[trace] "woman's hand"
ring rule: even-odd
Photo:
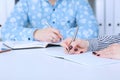
[[[53,28],[46,28],[44,29],[39,29],[34,32],[34,36],[35,40],[47,42],[59,42],[62,38],[62,36],[58,30]]]
[[[104,49],[99,51],[93,52],[93,54],[99,57],[107,58],[114,59],[120,59],[120,44],[116,43],[114,44],[113,44]]]
[[[69,45],[72,39],[70,38],[67,39],[63,41],[62,40],[61,46],[64,47],[66,53],[73,54],[80,54],[87,51],[89,46],[89,42],[85,40],[77,39],[70,44],[72,45]],[[68,53],[68,51],[69,51],[69,52]]]

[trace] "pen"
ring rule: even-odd
[[[77,25],[76,30],[73,37],[72,38],[71,42],[69,43],[68,48],[70,46],[72,42],[76,40],[77,32],[78,34],[79,27]],[[68,49],[68,54],[70,50],[71,49]]]
[[[65,59],[64,57],[54,56],[53,55],[54,58]]]
[[[8,52],[12,50],[11,49],[8,49],[4,50],[0,50],[0,53]]]
[[[52,28],[52,26],[47,22],[44,23],[50,28]]]
[[[59,56],[52,56],[52,57],[64,60],[75,63],[79,64],[84,65],[84,64],[77,62],[73,60],[67,59],[63,57]]]
[[[44,23],[50,28],[52,28],[52,26],[47,22]],[[60,41],[64,39],[59,36],[59,33],[58,35],[60,38]]]

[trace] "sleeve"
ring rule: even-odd
[[[88,40],[89,44],[88,52],[89,51],[95,51],[106,48],[108,46],[111,44],[116,43],[120,43],[120,35],[114,35],[110,36],[100,36],[97,38]]]
[[[77,37],[78,38],[86,39],[95,38],[98,36],[98,24],[96,20],[92,10],[88,2],[89,1],[83,0],[76,0],[79,2],[76,2],[76,10],[75,8],[76,12],[76,23],[79,28],[78,34]],[[67,31],[67,35],[72,36],[73,36],[74,33],[72,32],[75,32],[76,28],[71,28]]]
[[[28,28],[27,25],[29,24],[28,15],[28,7],[27,0],[21,0],[16,4],[18,5],[15,5],[14,9],[11,14],[8,18],[5,23],[2,27],[2,32],[1,30],[2,35],[2,39],[3,41],[8,40],[18,41],[22,40],[26,41],[24,40],[33,40],[33,34],[36,29],[32,28]]]

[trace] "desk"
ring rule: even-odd
[[[1,54],[0,55],[0,80],[120,80],[120,63],[107,65],[106,66],[94,67],[84,67],[78,64],[63,60],[54,58],[49,56],[47,56],[43,53],[46,53],[47,50],[49,53],[49,49],[53,50],[57,50],[62,47],[53,47],[49,48],[34,49],[22,50],[16,50],[9,52]]]

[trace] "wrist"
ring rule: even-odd
[[[89,42],[86,40],[84,40],[84,46],[86,49],[87,52],[89,47]]]
[[[38,37],[41,31],[40,29],[36,29],[33,34],[34,39],[37,40],[38,40]]]
[[[97,39],[92,39],[88,40],[89,44],[88,51],[96,51],[98,46],[98,44]]]

